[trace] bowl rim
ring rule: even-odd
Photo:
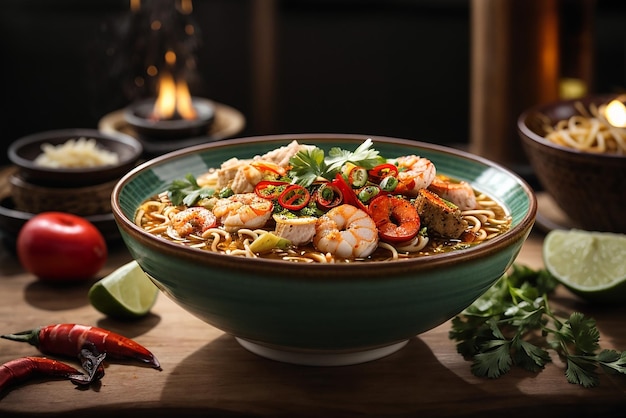
[[[626,156],[623,154],[601,153],[593,153],[576,149],[551,142],[531,129],[527,123],[528,119],[537,114],[544,114],[549,110],[555,109],[559,107],[564,107],[573,108],[575,103],[580,102],[586,106],[593,103],[598,104],[604,103],[619,96],[618,94],[603,94],[601,95],[595,95],[572,99],[559,100],[535,105],[527,109],[518,116],[517,123],[517,130],[521,135],[523,140],[531,141],[544,147],[564,152],[572,156],[581,156],[592,157],[609,161],[623,160]]]
[[[226,268],[245,269],[260,271],[291,270],[294,274],[301,273],[301,264],[262,258],[247,259],[247,263],[241,263],[241,257],[224,255],[184,246],[159,238],[144,231],[127,218],[119,204],[120,193],[126,185],[141,172],[151,167],[161,165],[172,159],[176,159],[209,149],[233,145],[250,144],[261,141],[284,145],[293,140],[304,143],[308,140],[333,140],[361,142],[369,137],[376,143],[377,141],[426,149],[479,163],[488,167],[496,168],[514,180],[521,188],[528,201],[528,209],[521,220],[507,232],[482,245],[478,245],[461,251],[441,253],[426,257],[416,257],[396,262],[380,261],[371,261],[359,263],[345,263],[329,264],[315,263],[307,264],[307,271],[318,280],[326,278],[321,273],[335,270],[346,275],[341,277],[354,279],[354,273],[363,277],[376,277],[380,279],[380,271],[376,268],[384,265],[387,272],[425,271],[446,265],[454,265],[465,262],[479,260],[508,247],[513,243],[526,239],[534,224],[537,211],[537,202],[535,194],[527,182],[515,173],[501,165],[485,158],[468,152],[440,145],[418,141],[377,135],[308,133],[304,134],[284,134],[243,137],[202,144],[177,150],[148,160],[137,166],[121,178],[115,186],[111,195],[111,205],[113,214],[119,228],[142,244],[160,252],[170,253],[174,252],[183,259],[200,263],[211,262]],[[336,276],[331,280],[337,280]]]
[[[58,129],[38,132],[24,136],[12,142],[7,151],[9,160],[18,167],[25,169],[31,172],[46,173],[53,173],[56,175],[64,175],[62,174],[75,175],[78,173],[86,173],[84,174],[113,171],[130,164],[134,164],[140,158],[143,151],[143,147],[140,141],[127,134],[121,133],[110,133],[88,128],[70,128],[68,129]],[[94,167],[73,168],[63,167],[55,168],[47,167],[35,164],[34,161],[23,157],[19,155],[19,150],[26,146],[39,142],[44,143],[46,138],[56,138],[67,137],[67,139],[83,137],[93,138],[98,141],[120,143],[128,146],[131,151],[128,155],[121,156],[117,164]]]

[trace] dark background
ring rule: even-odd
[[[255,97],[261,90],[254,77],[259,57],[268,51],[258,51],[254,28],[255,0],[195,0],[192,17],[197,25],[197,71],[190,83],[193,95],[206,97],[236,108],[247,118],[246,130],[239,135],[314,132],[358,133],[401,137],[451,145],[465,145],[469,139],[470,49],[470,0],[371,0],[352,1],[276,0],[273,80],[268,80],[271,97]],[[127,0],[1,0],[0,5],[0,46],[2,53],[3,109],[0,121],[3,148],[0,163],[6,163],[6,148],[10,142],[29,133],[58,128],[96,127],[101,117],[132,102],[138,94],[129,83],[128,68],[137,61],[137,51],[128,40],[132,29]],[[594,76],[592,90],[600,93],[621,91],[626,84],[626,2],[619,0],[596,0],[593,18]]]

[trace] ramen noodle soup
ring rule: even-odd
[[[95,139],[82,137],[75,139],[70,139],[63,144],[55,145],[45,143],[41,145],[42,153],[35,158],[34,163],[42,167],[57,168],[84,168],[104,166],[117,164],[119,159],[117,154],[99,147]]]
[[[575,106],[579,113],[552,125],[548,118],[543,115],[545,138],[559,145],[579,150],[584,152],[626,154],[626,130],[611,125],[605,115],[606,104],[599,105],[591,104],[588,109],[580,102],[576,102]]]
[[[414,155],[391,158],[380,156],[369,138],[354,151],[332,149],[327,156],[321,149],[295,142],[252,159],[241,160],[233,158],[200,175],[174,181],[167,189],[143,203],[136,212],[134,222],[143,229],[166,240],[203,250],[241,257],[259,257],[306,263],[346,263],[405,259],[464,249],[494,238],[510,229],[511,219],[506,209],[489,196],[474,190],[467,182],[457,181],[437,172],[434,164],[425,158]]]

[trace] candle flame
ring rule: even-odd
[[[179,117],[186,120],[192,120],[197,118],[197,113],[194,107],[187,83],[183,80],[175,81],[171,73],[167,72],[162,72],[159,78],[158,91],[158,96],[154,105],[152,117],[157,120],[169,120]]]

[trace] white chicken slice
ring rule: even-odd
[[[282,215],[275,214],[273,217],[276,223],[275,231],[275,235],[279,236],[288,240],[294,245],[299,246],[311,242],[315,233],[317,218],[313,217],[308,217],[292,218]]]

